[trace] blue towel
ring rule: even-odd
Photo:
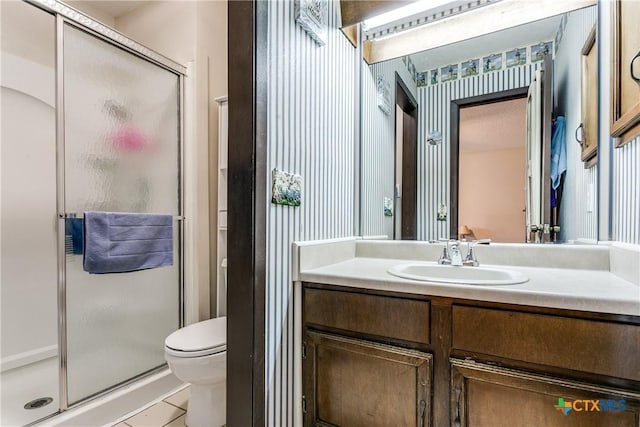
[[[83,228],[84,222],[82,218],[71,217],[65,219],[65,235],[71,242],[70,249],[69,247],[67,253],[75,254],[78,255],[83,254],[83,245],[84,241]]]
[[[551,146],[550,176],[552,183],[552,187],[554,190],[558,188],[562,174],[567,170],[566,146],[565,123],[565,117],[561,116],[558,116],[553,126]]]
[[[169,266],[173,264],[173,215],[120,213],[103,212],[85,212],[84,227],[85,240],[83,268],[90,273],[117,273],[134,271],[164,266]]]

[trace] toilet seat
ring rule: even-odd
[[[165,351],[167,355],[176,357],[189,358],[206,356],[220,353],[226,351],[226,317],[220,317],[195,323],[180,329],[174,332],[167,337],[165,341]]]

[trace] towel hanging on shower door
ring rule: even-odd
[[[86,272],[99,274],[128,272],[173,265],[173,215],[105,212],[85,212],[84,225],[85,241],[83,267]]]

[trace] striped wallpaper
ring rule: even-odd
[[[416,86],[401,58],[371,65],[362,62],[361,130],[362,146],[361,154],[362,162],[361,173],[362,187],[361,198],[362,226],[361,235],[366,236],[386,236],[393,238],[393,217],[385,217],[383,213],[383,205],[385,196],[393,200],[394,194],[394,163],[395,149],[394,145],[395,133],[395,73],[397,72],[413,96],[416,97]],[[383,76],[390,85],[392,110],[386,115],[378,106],[376,80],[379,75]]]
[[[612,211],[613,231],[612,240],[639,245],[640,243],[640,135],[633,140],[618,149],[614,149],[613,156],[613,178]]]
[[[431,240],[449,237],[449,215],[446,221],[437,221],[438,205],[445,204],[448,208],[450,195],[449,189],[450,133],[450,102],[455,100],[529,86],[536,69],[542,64],[529,64],[443,83],[418,88],[419,115],[418,120],[418,221],[417,232],[418,240]],[[442,131],[442,143],[436,146],[431,146],[425,143],[428,133],[434,131]]]
[[[610,240],[633,244],[640,245],[640,135],[638,135],[620,148],[611,148],[610,153],[610,174],[599,178],[609,178],[610,217],[611,233]],[[603,123],[605,128],[601,134],[601,138],[609,138],[608,120],[610,113],[610,94],[606,89],[607,80],[601,82],[601,87],[606,86],[601,95],[604,108],[601,107],[601,127]],[[608,3],[601,3],[600,7],[601,19],[599,29],[607,35],[611,30],[611,10]],[[609,72],[610,40],[606,37],[602,37],[600,41],[601,57],[600,69]],[[610,149],[601,139],[599,149]],[[613,140],[609,143],[613,146]]]
[[[293,290],[290,275],[290,247],[292,241],[335,238],[353,235],[355,194],[355,132],[358,121],[355,116],[358,63],[355,49],[337,28],[339,21],[339,6],[337,0],[329,1],[329,27],[327,45],[318,46],[294,20],[294,1],[274,1],[268,3],[268,81],[267,114],[268,174],[274,168],[303,175],[302,204],[299,208],[278,206],[270,204],[270,195],[265,195],[267,207],[266,288],[266,418],[268,426],[279,427],[292,426],[295,403],[293,397]]]
[[[576,11],[568,15],[561,42],[558,46],[554,63],[554,73],[555,113],[566,117],[567,173],[565,177],[560,216],[561,231],[559,237],[561,241],[584,240],[596,242],[598,238],[597,191],[598,165],[585,170],[581,157],[581,149],[575,138],[575,131],[581,121],[580,103],[581,95],[580,69],[582,48],[590,31],[597,20],[597,7],[592,7]]]

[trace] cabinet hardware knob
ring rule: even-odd
[[[454,421],[454,426],[457,427],[461,427],[460,412],[460,400],[461,390],[460,386],[456,386],[455,388],[456,400],[456,413]]]
[[[425,414],[426,404],[425,400],[421,400],[419,404],[420,408],[420,425],[423,426],[424,426],[425,420]]]
[[[575,134],[575,138],[578,143],[582,146],[584,142],[584,128],[582,123],[580,123],[580,124],[576,129]]]
[[[638,51],[638,53],[631,59],[630,64],[630,74],[632,79],[636,81],[636,83],[640,84],[640,75],[636,75],[634,71],[634,63],[639,57],[640,59],[640,51]]]

